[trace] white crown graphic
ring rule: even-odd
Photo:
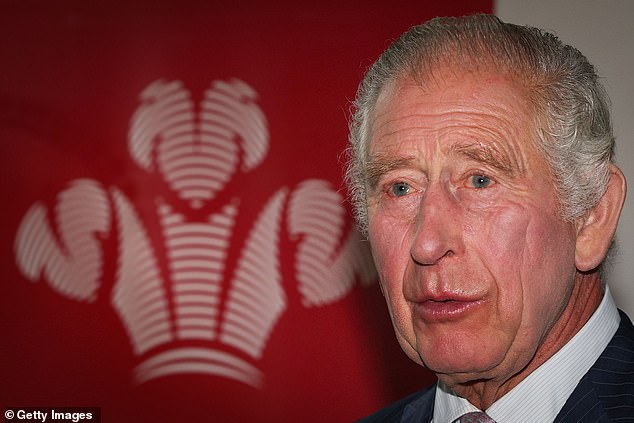
[[[140,359],[133,376],[137,384],[163,376],[194,373],[226,377],[259,388],[265,378],[258,366],[274,326],[288,305],[280,268],[279,239],[283,231],[299,241],[294,257],[295,277],[304,307],[322,306],[345,297],[357,278],[366,283],[375,277],[369,252],[361,246],[355,230],[344,234],[345,214],[340,195],[323,180],[306,180],[294,188],[280,187],[261,208],[242,245],[232,245],[232,235],[241,204],[238,197],[201,221],[191,221],[162,198],[156,199],[167,272],[162,272],[156,250],[131,200],[117,187],[106,188],[93,179],[76,179],[58,195],[51,224],[47,207],[37,202],[25,213],[15,240],[16,261],[24,276],[33,282],[43,279],[57,292],[74,300],[95,302],[102,282],[104,257],[99,237],[115,234],[118,240],[117,269],[109,300],[125,326],[135,355]],[[130,154],[143,169],[150,170],[156,165],[171,189],[194,210],[200,208],[231,180],[241,163],[240,170],[246,172],[258,165],[268,153],[268,131],[265,117],[256,103],[257,93],[242,80],[215,81],[200,104],[200,113],[196,114],[189,93],[179,81],[155,81],[140,94],[141,103],[131,122],[129,141]],[[240,249],[235,269],[226,269],[229,247]]]

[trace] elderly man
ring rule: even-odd
[[[370,416],[367,421],[421,422],[573,422],[634,421],[634,328],[626,315],[618,311],[601,277],[601,268],[615,233],[626,190],[625,176],[613,163],[614,140],[611,130],[608,100],[592,66],[580,52],[538,29],[503,23],[495,17],[482,15],[460,18],[438,18],[411,29],[389,47],[367,73],[358,91],[351,129],[351,160],[347,174],[359,224],[368,236],[397,339],[409,358],[435,372],[439,383]]]

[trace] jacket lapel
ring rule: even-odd
[[[404,408],[402,417],[400,421],[402,423],[427,423],[431,422],[433,415],[436,391],[436,383],[431,387],[422,393],[423,394],[415,400],[411,402]]]
[[[621,311],[621,322],[618,330],[598,360],[581,380],[557,417],[554,422],[570,423],[575,422],[608,422],[614,419],[622,419],[622,421],[634,421],[634,367],[634,328],[628,317]]]
[[[592,383],[589,379],[587,373],[582,379],[554,421],[554,423],[573,423],[610,422],[611,420],[606,414],[600,401],[597,396]]]

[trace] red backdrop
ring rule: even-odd
[[[0,7],[0,188],[2,195],[0,314],[0,406],[100,406],[104,421],[351,421],[434,381],[432,376],[408,361],[397,345],[380,292],[366,266],[363,243],[355,241],[341,179],[340,153],[346,146],[348,107],[364,70],[394,37],[410,26],[434,16],[492,11],[491,0],[454,2],[341,2],[281,3],[272,7],[259,2],[28,2],[4,2]]]

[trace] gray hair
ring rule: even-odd
[[[458,70],[471,67],[498,70],[510,75],[527,89],[534,112],[534,127],[536,143],[549,164],[559,201],[559,213],[562,219],[571,221],[583,215],[598,203],[606,189],[610,172],[610,164],[614,159],[614,142],[609,113],[610,105],[608,97],[592,65],[578,50],[561,42],[556,36],[535,28],[506,23],[491,15],[475,15],[464,17],[437,18],[412,28],[394,41],[370,68],[359,86],[351,117],[348,154],[349,159],[346,178],[358,225],[362,232],[367,233],[367,178],[366,171],[374,108],[379,95],[388,84],[401,78],[408,77],[423,85],[440,65],[449,65]]]

